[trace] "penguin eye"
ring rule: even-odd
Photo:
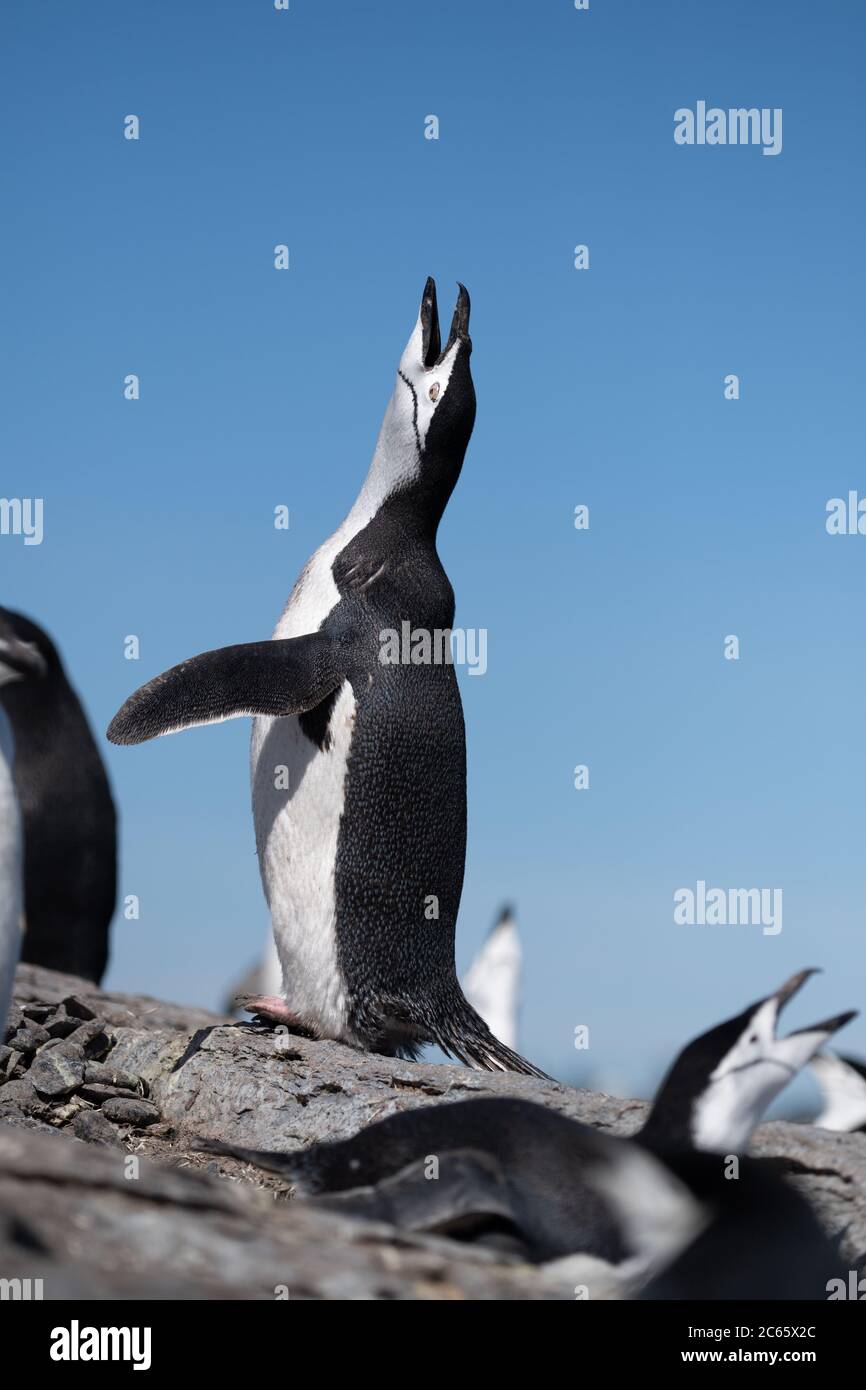
[[[440,385],[438,382],[434,382],[430,387],[428,393],[429,399],[434,402],[438,399],[440,392]]]
[[[757,1043],[759,1039],[757,1034],[753,1034],[749,1039],[749,1043]]]

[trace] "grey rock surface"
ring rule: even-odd
[[[560,1299],[573,1297],[573,1270],[535,1269],[487,1252],[427,1237],[412,1237],[296,1202],[284,1180],[229,1158],[213,1159],[195,1146],[200,1138],[283,1152],[346,1136],[395,1111],[489,1095],[521,1095],[612,1133],[627,1135],[640,1126],[647,1105],[524,1076],[475,1072],[457,1064],[407,1063],[141,997],[104,993],[83,981],[21,966],[8,1036],[29,1032],[28,1048],[0,1057],[0,1278],[44,1278],[45,1297],[249,1298]],[[866,1136],[829,1134],[806,1126],[775,1123],[759,1129],[753,1151],[781,1161],[852,1258],[866,1250]]]

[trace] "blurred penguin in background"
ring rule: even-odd
[[[866,1062],[824,1050],[812,1060],[811,1069],[820,1086],[824,1103],[822,1111],[812,1122],[816,1127],[839,1132],[866,1132]]]
[[[511,905],[505,904],[463,981],[463,987],[466,997],[494,1034],[512,1049],[517,1049],[518,1017],[519,1012],[522,956],[515,915]]]
[[[40,627],[22,615],[0,607],[0,703],[10,726],[14,748],[13,774],[23,833],[24,933],[21,943],[21,960],[100,983],[107,964],[109,927],[116,898],[116,815],[107,776],[82,706],[68,681],[55,645]]]
[[[0,707],[0,1038],[2,1038],[12,992],[15,970],[19,955],[23,910],[23,852],[20,817],[13,777],[13,747],[11,727],[4,711]],[[0,665],[0,680],[3,669]]]
[[[20,811],[14,780],[14,741],[11,724],[4,708],[0,704],[0,1038],[7,1017],[20,950],[24,908],[23,836]],[[33,648],[19,641],[0,623],[0,691],[12,683],[37,681],[43,678],[47,669],[45,662]]]

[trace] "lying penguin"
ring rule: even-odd
[[[342,1212],[420,1232],[433,1232],[488,1245],[539,1264],[578,1253],[620,1270],[624,1281],[637,1287],[664,1270],[672,1271],[697,1240],[727,1242],[729,1224],[759,1220],[761,1210],[795,1213],[794,1224],[812,1257],[801,1281],[777,1277],[778,1296],[792,1297],[791,1287],[814,1289],[836,1256],[802,1199],[759,1164],[737,1157],[740,1178],[730,1180],[725,1165],[741,1152],[769,1104],[826,1041],[856,1014],[848,1012],[778,1039],[775,1028],[782,1008],[813,972],[803,970],[769,996],[689,1043],[664,1078],[643,1129],[629,1141],[605,1135],[536,1103],[509,1098],[487,1098],[408,1110],[388,1117],[347,1140],[320,1144],[302,1153],[264,1153],[210,1143],[202,1146],[283,1174],[301,1194]],[[763,1271],[772,1284],[772,1260]]]
[[[68,681],[55,645],[43,630],[25,616],[0,607],[0,661],[4,648],[29,653],[31,676],[38,669],[39,679],[17,679],[2,686],[0,700],[12,730],[15,748],[14,777],[23,825],[25,928],[21,952],[22,960],[99,982],[107,964],[109,927],[116,900],[116,815],[106,773],[81,704]]]
[[[474,423],[476,403],[470,367],[469,294],[461,285],[447,341],[442,348],[434,281],[427,279],[416,324],[401,358],[366,480],[344,522],[306,563],[271,640],[221,648],[192,658],[151,680],[128,699],[107,729],[114,743],[134,744],[187,728],[253,714],[252,787],[258,857],[282,970],[282,993],[246,1005],[285,1023],[379,1053],[413,1058],[429,1042],[476,1068],[539,1072],[494,1036],[460,989],[455,967],[455,931],[464,875],[466,840],[466,756],[462,705],[449,642],[455,611],[454,593],[436,549],[437,528],[460,473]],[[394,647],[392,636],[409,630],[413,642]]]
[[[824,1103],[822,1111],[812,1123],[817,1127],[829,1130],[847,1132],[866,1132],[866,1063],[855,1058],[822,1051],[812,1060],[811,1069],[821,1088]]]
[[[24,851],[21,818],[14,778],[14,739],[11,724],[4,708],[0,702],[0,1038],[2,1038],[12,992],[16,966],[19,959],[24,912]],[[30,683],[44,678],[47,669],[44,660],[34,645],[18,639],[8,623],[0,616],[0,690],[19,682]]]

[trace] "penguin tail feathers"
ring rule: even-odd
[[[444,1052],[465,1064],[479,1070],[515,1072],[548,1080],[553,1080],[545,1072],[498,1040],[478,1013],[474,1009],[462,995],[458,1005],[449,1012],[444,1026],[437,1026],[435,1041]]]

